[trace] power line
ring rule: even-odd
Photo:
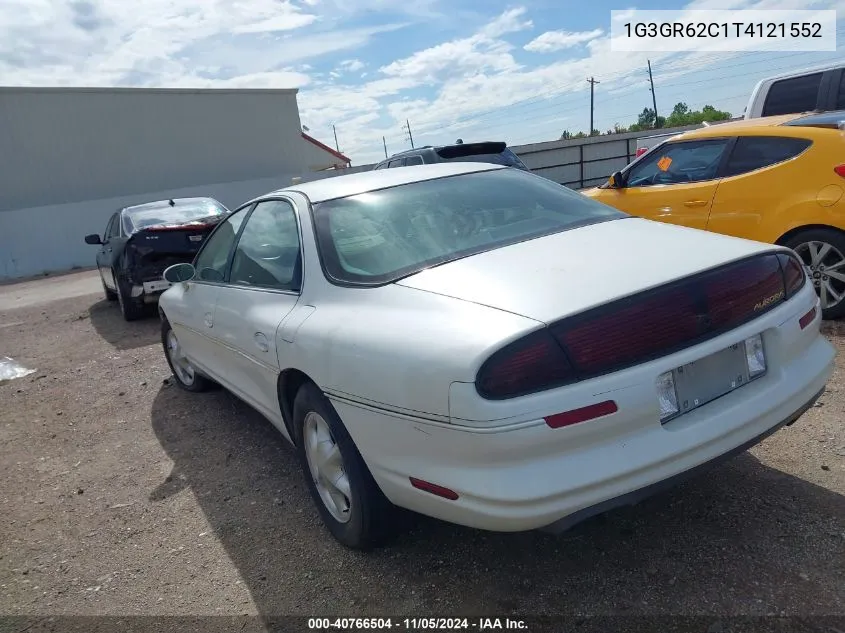
[[[525,108],[519,113],[522,118],[529,112],[534,115],[550,110],[559,113],[562,106],[576,102],[583,97],[574,94],[571,99],[556,99],[549,103],[538,103],[539,107]],[[498,111],[475,119],[467,119],[463,122],[476,124],[510,114],[510,106],[505,106]],[[687,82],[683,84],[667,84],[662,92],[663,97],[670,97],[683,96],[687,94],[687,90],[664,90],[668,88],[676,88],[693,83],[705,83],[703,81]],[[788,65],[790,66],[770,67],[766,69],[766,75],[782,71],[787,71],[803,67],[803,65]],[[725,75],[721,77],[722,81],[760,73],[760,70],[749,73],[743,73],[731,75]],[[618,100],[618,99],[596,99],[596,105]],[[453,124],[440,125],[440,130],[451,128]],[[491,125],[488,129],[499,127],[499,125]],[[509,121],[503,125],[513,125]],[[614,115],[605,115],[608,119]],[[742,94],[748,95],[748,90]]]
[[[544,92],[503,106],[476,114],[469,114],[458,117],[448,124],[439,124],[436,131],[442,131],[459,125],[474,126],[482,122],[510,115],[512,110],[522,105],[519,115],[522,119],[529,112],[536,116],[553,109],[558,114],[562,106],[574,104],[583,98],[578,90],[567,98],[557,98],[553,96],[567,97],[559,92],[562,87],[574,88],[578,85],[568,80]],[[814,53],[806,52],[781,55],[749,60],[731,64],[731,68],[766,63],[768,67],[747,72],[722,75],[717,79],[721,83],[730,80],[755,75],[770,75],[782,71],[796,70],[807,67],[807,63],[800,62],[772,67],[771,62],[776,60],[789,58],[793,61],[796,57]],[[662,94],[664,98],[685,95],[687,90],[671,90],[689,86],[718,81],[714,78],[670,83],[663,85]],[[616,99],[611,98],[597,99],[592,98],[591,116],[596,106]],[[814,66],[841,59],[841,57],[834,55],[815,61]],[[720,102],[748,95],[748,90],[740,94],[721,98]],[[405,140],[413,142],[408,121],[406,119],[406,135]],[[660,78],[660,68],[655,66],[649,82],[652,86],[654,74]],[[513,124],[509,121],[500,125],[484,126],[488,129],[495,129],[506,125],[510,127]],[[619,81],[636,76],[632,73],[618,78]],[[619,117],[612,113],[603,115],[607,118]],[[656,109],[656,97],[652,92],[652,102]],[[639,113],[623,116],[636,118]],[[595,86],[591,82],[591,93]],[[594,126],[594,116],[591,117]],[[702,71],[707,73],[709,68]]]

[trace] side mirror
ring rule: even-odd
[[[623,177],[621,171],[614,172],[609,178],[608,183],[610,188],[623,188]]]
[[[85,243],[91,245],[98,245],[102,244],[102,240],[98,234],[91,234],[85,236]]]
[[[180,263],[172,265],[165,270],[163,274],[163,279],[171,283],[176,283],[189,281],[193,279],[195,275],[195,267],[190,263]]]

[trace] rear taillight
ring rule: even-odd
[[[783,278],[778,258],[770,256],[752,259],[734,266],[730,275],[713,273],[703,278],[704,298],[709,308],[709,315],[712,327],[722,331],[739,325],[748,320],[749,316],[756,315],[783,300],[785,296]]]
[[[806,280],[803,265],[798,261],[796,257],[783,253],[778,255],[784,279],[785,294],[787,299],[793,296],[802,288]]]
[[[697,321],[691,317],[695,313],[694,297],[683,288],[670,288],[645,296],[633,297],[561,322],[552,326],[551,331],[569,354],[573,364],[582,375],[595,375],[605,372],[608,368],[625,366],[662,351],[672,349],[695,337],[697,333]]]
[[[505,347],[492,355],[482,366],[478,374],[476,383],[479,394],[488,399],[501,399],[510,398],[547,389],[573,381],[575,376],[564,353],[546,328],[533,333]]]
[[[841,164],[843,165],[839,165],[834,168],[834,172],[841,177],[845,178],[845,164]]]
[[[153,232],[170,231],[178,231],[193,230],[200,231],[209,229],[215,227],[216,223],[211,224],[198,224],[176,225],[172,225],[152,226],[145,229],[147,231]]]
[[[764,314],[792,296],[807,282],[801,263],[792,254],[778,253],[759,256],[730,264],[694,277],[685,279],[566,318],[509,345],[491,356],[480,369],[476,383],[480,396],[490,399],[505,399],[540,391],[609,373],[679,351],[735,328]]]

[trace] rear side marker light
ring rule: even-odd
[[[546,417],[544,419],[547,425],[552,428],[559,428],[572,425],[616,413],[619,409],[614,401],[606,401],[599,403]]]
[[[456,500],[460,497],[458,494],[450,489],[419,479],[413,477],[409,477],[410,482],[413,487],[418,489],[449,500]]]
[[[799,319],[799,325],[802,330],[804,329],[814,321],[817,313],[815,305],[812,309]]]
[[[839,165],[834,168],[834,172],[841,177],[845,178],[845,164],[841,164],[843,165]]]

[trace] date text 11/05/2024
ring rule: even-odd
[[[822,24],[818,22],[798,22],[788,23],[782,22],[756,23],[734,22],[701,22],[695,23],[673,22],[628,22],[623,25],[627,37],[650,38],[669,38],[673,37],[700,38],[727,38],[731,37],[742,38],[746,37],[772,39],[822,38]]]
[[[434,617],[412,618],[308,618],[308,629],[318,631],[346,631],[379,630],[428,631],[471,630],[483,631],[504,630],[517,630],[528,631],[528,626],[524,620],[518,619],[489,617],[473,618],[438,618]]]

